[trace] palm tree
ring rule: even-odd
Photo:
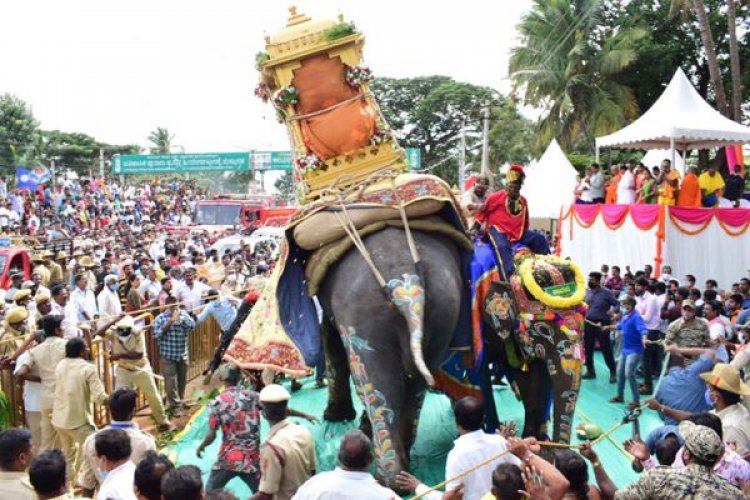
[[[150,149],[150,154],[168,154],[171,152],[172,142],[174,139],[174,135],[169,132],[166,128],[158,127],[148,135],[148,140],[154,145]]]
[[[720,71],[713,34],[711,29],[703,0],[670,0],[670,16],[674,16],[680,11],[686,18],[691,9],[695,14],[698,22],[710,76],[712,86],[714,90],[716,104],[719,111],[726,116],[730,116],[723,79]],[[733,31],[730,25],[730,32]]]
[[[632,89],[617,82],[615,77],[630,66],[636,58],[636,44],[647,37],[646,31],[638,28],[603,33],[601,26],[603,0],[534,0],[531,11],[524,16],[518,28],[523,43],[511,51],[510,75],[515,91],[521,91],[524,104],[544,108],[548,111],[540,119],[538,140],[544,144],[556,136],[564,148],[570,148],[583,138],[592,151],[595,151],[595,136],[613,131],[638,116],[638,107]]]
[[[730,64],[732,88],[732,117],[735,121],[740,122],[742,118],[742,89],[739,48],[737,38],[736,11],[735,0],[727,0],[727,16],[729,39],[729,44]]]

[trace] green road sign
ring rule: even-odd
[[[406,148],[407,163],[408,163],[410,170],[418,170],[422,168],[421,163],[421,150],[418,148]]]
[[[174,173],[224,171],[243,171],[252,170],[259,171],[282,170],[292,170],[292,160],[290,151],[252,151],[250,152],[215,153],[152,155],[115,155],[112,162],[114,174],[118,175],[160,173]],[[417,170],[421,168],[421,150],[417,148],[406,148],[407,162],[411,170]]]
[[[251,154],[251,168],[258,171],[275,170],[292,170],[292,163],[290,151],[253,151]]]
[[[250,169],[249,153],[245,152],[236,152],[232,153],[208,153],[186,154],[150,155],[115,155],[112,162],[114,174],[119,175],[135,174],[168,173],[203,172],[212,171],[245,171]]]

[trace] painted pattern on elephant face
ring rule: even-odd
[[[505,340],[511,336],[515,328],[517,318],[517,314],[512,286],[508,283],[503,283],[493,282],[490,286],[490,290],[484,302],[484,312],[485,320],[492,325],[493,329],[501,339]]]
[[[366,340],[357,336],[354,328],[341,326],[340,332],[349,357],[351,374],[354,381],[356,390],[364,405],[372,426],[373,436],[373,445],[375,453],[377,470],[380,476],[387,480],[390,485],[395,479],[396,459],[396,452],[393,447],[388,428],[394,421],[394,412],[389,407],[384,395],[373,387],[369,380],[366,367],[362,362],[358,353],[364,351],[373,351]]]

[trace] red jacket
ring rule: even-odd
[[[505,234],[510,242],[515,242],[520,240],[523,235],[524,231],[528,229],[529,225],[528,207],[526,199],[521,195],[519,199],[523,209],[517,214],[513,215],[507,207],[508,197],[506,189],[494,192],[487,198],[484,209],[480,211],[475,215],[475,219],[480,222],[494,227],[499,231]]]

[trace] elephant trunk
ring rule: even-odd
[[[395,279],[390,280],[386,286],[386,293],[390,301],[395,305],[406,321],[409,332],[409,348],[416,368],[424,378],[429,386],[434,386],[435,381],[424,360],[422,344],[424,333],[424,315],[425,291],[420,278],[417,274],[404,274],[403,280]]]

